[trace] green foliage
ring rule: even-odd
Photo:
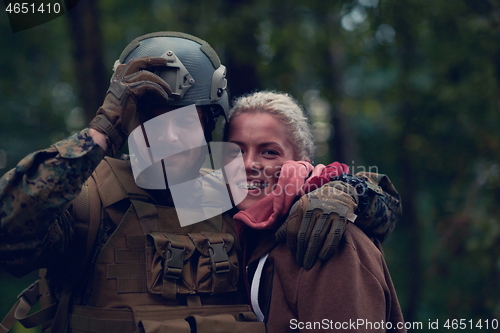
[[[0,68],[2,75],[0,82],[0,108],[1,112],[0,129],[0,171],[5,171],[9,168],[14,166],[15,162],[34,149],[40,149],[46,147],[55,139],[61,138],[69,134],[65,128],[63,115],[75,103],[74,96],[71,86],[72,78],[70,71],[71,60],[68,56],[67,36],[63,24],[62,17],[55,20],[48,24],[14,34],[11,30],[6,14],[0,16],[0,41],[2,48],[0,55]]]
[[[466,2],[383,1],[380,5],[380,11],[369,17],[377,24],[388,24],[396,30],[393,43],[374,45],[368,59],[353,64],[361,75],[357,82],[367,86],[355,89],[359,92],[344,102],[359,121],[359,143],[365,160],[374,161],[394,180],[404,199],[406,215],[395,234],[389,241],[387,253],[389,264],[393,260],[399,266],[392,271],[409,320],[432,318],[497,318],[499,309],[496,303],[499,295],[495,282],[499,277],[498,232],[498,161],[499,89],[500,78],[498,74],[499,26],[487,1],[482,2],[489,10],[478,10]],[[369,36],[374,29],[351,33]],[[370,82],[376,83],[378,87],[369,87]]]

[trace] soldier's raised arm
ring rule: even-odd
[[[85,129],[76,134],[55,144],[49,148],[32,153],[20,161],[16,167],[9,171],[0,178],[0,266],[15,276],[21,276],[41,267],[45,267],[47,258],[50,254],[52,260],[58,260],[57,256],[62,255],[70,240],[72,231],[69,217],[62,213],[67,210],[73,200],[80,192],[82,185],[91,174],[104,156],[104,150],[95,143],[89,133],[89,129]]]
[[[18,165],[0,178],[0,267],[15,276],[22,276],[38,268],[48,267],[52,263],[57,263],[68,249],[73,233],[73,223],[71,215],[67,210],[80,192],[83,185],[107,153],[111,155],[124,144],[130,132],[141,124],[137,111],[137,101],[146,96],[151,102],[168,100],[169,86],[160,78],[147,69],[153,67],[157,68],[166,65],[166,58],[140,58],[118,67],[111,80],[110,86],[104,101],[88,128],[53,145],[49,148],[32,153],[20,161]]]

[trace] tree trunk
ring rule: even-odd
[[[400,144],[398,149],[398,167],[402,184],[400,193],[403,207],[403,217],[399,225],[406,235],[407,241],[408,265],[406,268],[410,279],[408,283],[408,296],[406,308],[403,309],[406,321],[411,322],[416,319],[418,307],[421,298],[422,284],[421,242],[420,225],[416,212],[416,195],[418,191],[417,179],[418,173],[414,166],[415,161],[413,155],[404,145]],[[418,116],[417,108],[413,99],[418,94],[414,93],[410,80],[410,70],[415,67],[416,39],[409,23],[412,12],[407,3],[398,3],[398,15],[395,20],[395,29],[400,37],[401,44],[397,46],[400,62],[400,71],[398,95],[399,103],[398,117],[402,126],[397,142],[404,143],[415,130],[413,122]]]
[[[346,58],[345,49],[343,43],[336,40],[338,32],[334,30],[327,34],[331,36],[329,42],[326,46],[327,47],[325,59],[329,59],[326,67],[328,75],[327,80],[327,84],[328,90],[327,94],[330,101],[332,109],[331,114],[331,124],[334,130],[330,142],[330,151],[334,161],[340,161],[349,165],[353,165],[361,163],[358,159],[358,149],[356,140],[357,136],[353,131],[349,118],[340,107],[342,96],[344,96],[344,74],[346,66]],[[329,26],[334,27],[340,27],[340,16],[330,16],[325,19]]]
[[[249,10],[256,1],[252,0],[236,0],[232,1],[228,1],[222,10],[223,16],[229,18],[235,15],[241,15],[241,21],[239,25],[231,30],[231,33],[225,43],[225,65],[227,69],[228,90],[231,99],[251,92],[261,88],[260,80],[258,76],[257,65],[258,60],[255,55],[258,43],[256,37],[256,30],[258,26],[259,18],[257,15],[242,16],[241,13]]]
[[[71,10],[66,15],[68,22],[72,44],[72,50],[74,62],[74,71],[77,81],[78,95],[85,114],[86,124],[94,117],[97,110],[101,105],[109,84],[109,74],[103,62],[103,40],[100,25],[100,18],[97,0],[86,0],[80,2]]]

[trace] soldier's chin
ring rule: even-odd
[[[180,165],[182,166],[178,166],[166,168],[167,178],[169,185],[174,185],[186,182],[195,178],[196,178],[197,174],[193,171],[188,169],[184,166]]]

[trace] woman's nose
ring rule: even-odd
[[[257,171],[261,169],[262,168],[262,164],[255,159],[247,156],[245,159],[245,169],[248,171]]]

